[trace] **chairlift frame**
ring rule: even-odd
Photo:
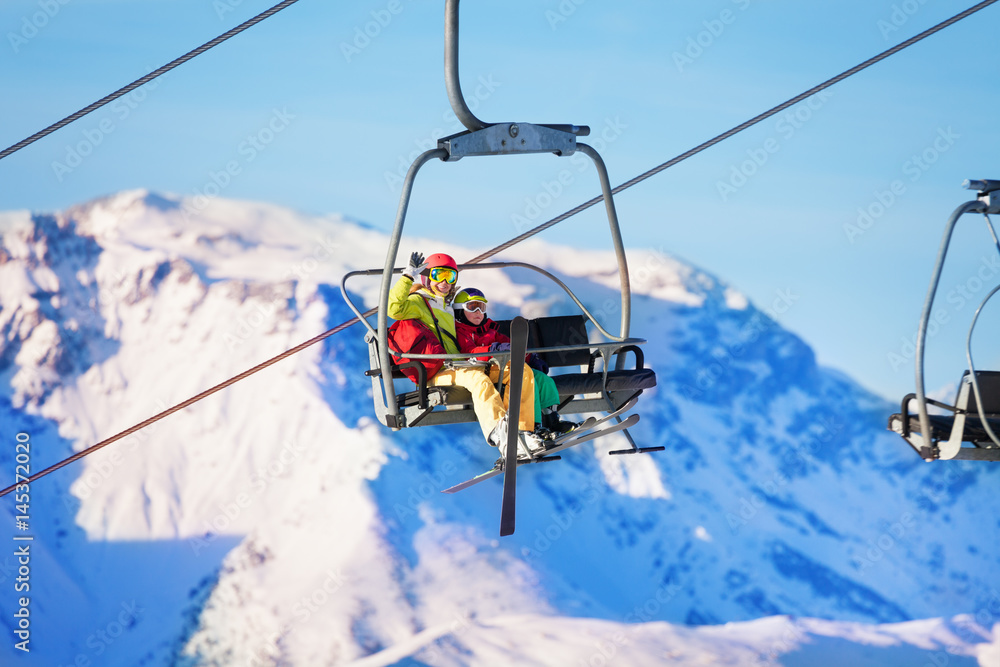
[[[388,300],[394,276],[403,270],[395,267],[414,182],[420,169],[430,161],[455,162],[465,157],[549,153],[564,157],[580,152],[590,157],[598,173],[619,274],[621,297],[619,334],[615,335],[607,331],[566,284],[545,269],[523,262],[496,262],[459,265],[461,271],[520,267],[538,272],[553,281],[565,291],[608,342],[583,341],[578,344],[528,348],[531,353],[589,350],[593,356],[588,370],[594,374],[594,357],[603,358],[600,397],[572,400],[565,412],[612,411],[643,390],[634,391],[626,396],[609,390],[609,372],[630,372],[625,366],[628,351],[636,355],[636,370],[646,372],[645,385],[649,387],[651,371],[642,368],[642,357],[638,347],[647,341],[630,337],[631,295],[627,262],[609,176],[604,161],[594,148],[577,140],[590,132],[589,127],[569,124],[536,124],[520,122],[486,123],[475,116],[466,103],[461,88],[458,63],[459,0],[446,0],[444,73],[449,101],[456,116],[467,129],[462,132],[439,139],[437,147],[424,152],[413,161],[404,178],[397,212],[383,268],[349,272],[341,281],[343,298],[368,330],[365,339],[369,345],[370,367],[376,416],[385,425],[394,430],[406,427],[475,421],[471,407],[447,404],[447,392],[440,388],[429,391],[423,382],[418,391],[401,396],[394,387],[394,376],[399,377],[388,342]],[[366,318],[374,312],[362,313],[349,294],[345,283],[352,277],[381,275],[376,322],[374,326]],[[411,359],[444,359],[446,364],[466,362],[477,354],[432,355],[405,353]],[[616,453],[636,453],[658,448],[639,448],[625,431],[632,448]],[[494,353],[494,357],[502,365],[509,353]]]
[[[904,397],[899,413],[890,416],[888,428],[901,435],[925,461],[954,459],[1000,461],[1000,380],[1000,371],[977,371],[974,367],[971,351],[972,334],[982,308],[1000,289],[1000,285],[989,292],[975,312],[967,337],[966,354],[969,368],[963,373],[954,406],[927,398],[924,377],[926,340],[934,301],[953,231],[962,216],[969,213],[984,213],[994,243],[1000,252],[1000,242],[988,218],[989,214],[1000,214],[1000,180],[967,180],[963,185],[968,189],[977,191],[977,198],[959,205],[948,219],[920,320],[915,351],[915,369],[916,391]],[[928,408],[929,404],[951,413],[947,415],[930,415]],[[910,405],[915,400],[918,414],[910,414]]]

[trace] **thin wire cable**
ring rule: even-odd
[[[611,194],[616,194],[651,177],[764,120],[882,60],[938,32],[964,18],[998,1],[999,0],[986,0],[946,20],[836,76],[802,93],[687,151],[653,168],[614,188]],[[466,263],[475,263],[482,261],[583,211],[602,201],[602,197],[598,196],[516,237],[507,243],[477,257]]]
[[[178,58],[63,119],[0,152],[0,160],[46,136],[132,91],[240,33],[298,1],[299,0],[284,0],[282,2]]]
[[[887,57],[998,1],[987,0],[963,12],[823,83],[662,164],[614,188],[611,193],[616,194],[639,183],[749,127]],[[172,407],[167,409],[124,431],[87,448],[33,475],[21,484],[31,483],[42,477],[195,403],[245,378],[346,329],[361,320],[355,317],[250,369]],[[598,196],[506,242],[466,262],[470,264],[478,263],[507,249],[602,201],[604,197]],[[0,498],[16,489],[19,483],[0,490]],[[287,0],[269,11],[274,12],[298,0]],[[378,312],[374,307],[362,314],[366,317]]]
[[[28,484],[100,449],[132,434],[156,422],[248,377],[341,331],[358,322],[359,318],[355,317],[266,361],[204,391],[137,424],[117,434],[80,451],[65,459],[31,476],[27,480],[0,490],[0,497],[7,494],[22,484]],[[367,317],[378,311],[374,308],[362,314]]]

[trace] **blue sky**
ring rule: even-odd
[[[913,388],[912,340],[947,215],[971,195],[960,187],[965,178],[999,178],[996,74],[1000,57],[991,37],[1000,19],[1000,6],[995,5],[623,193],[616,199],[627,247],[659,249],[708,270],[740,290],[815,347],[820,362],[846,372],[867,387],[894,401]],[[145,87],[0,161],[0,210],[52,210],[130,188],[268,201],[311,213],[340,213],[387,230],[398,205],[399,173],[435,138],[461,130],[450,112],[442,75],[443,0],[381,0],[357,2],[301,1]],[[582,0],[465,0],[462,6],[461,74],[468,101],[482,120],[586,124],[617,185],[973,5],[972,0],[851,0],[835,3],[747,0],[689,2]],[[4,149],[274,5],[276,0],[8,0],[1,4],[0,143]],[[525,219],[538,224],[600,193],[596,175],[570,160],[541,155],[429,164],[417,179],[407,230],[487,248],[516,234]],[[1000,279],[1000,254],[991,244],[982,218],[967,218],[956,234],[938,302],[939,325],[928,347],[928,389],[940,387],[961,376],[967,326],[978,303]],[[542,234],[543,240],[582,247],[602,247],[609,242],[604,215],[597,207]],[[977,367],[997,367],[1000,357],[992,343],[999,319],[988,306],[974,344]]]

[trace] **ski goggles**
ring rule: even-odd
[[[465,311],[486,313],[486,304],[480,301],[468,301],[461,304],[462,307]]]
[[[457,281],[458,274],[457,270],[449,267],[435,267],[430,269],[429,275],[431,282],[445,282],[449,284],[453,284]]]

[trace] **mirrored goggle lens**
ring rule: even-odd
[[[434,282],[446,282],[453,285],[456,282],[458,273],[453,269],[446,267],[438,267],[430,269],[430,279]]]
[[[464,309],[467,311],[486,313],[486,304],[478,301],[468,301],[463,304]]]

